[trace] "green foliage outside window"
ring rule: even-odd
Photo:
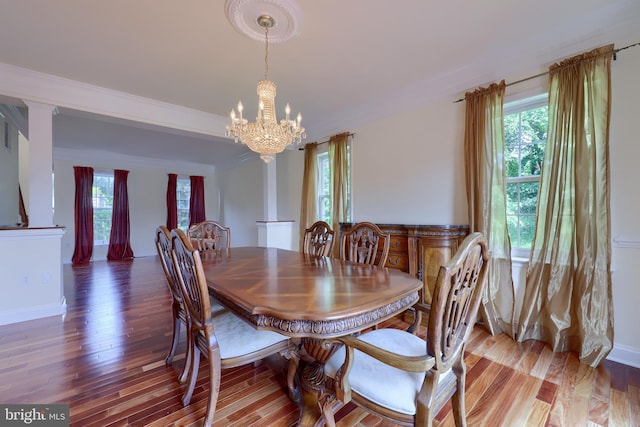
[[[537,199],[548,126],[548,106],[544,106],[504,116],[505,158],[505,165],[507,180],[507,220],[510,239],[513,248],[530,248],[534,237]]]

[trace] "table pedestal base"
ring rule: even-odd
[[[305,352],[314,360],[311,362],[305,362],[301,363],[300,374],[301,396],[299,404],[300,406],[300,416],[298,425],[302,427],[321,426],[325,425],[326,418],[332,421],[326,426],[330,427],[334,427],[333,421],[333,417],[324,417],[326,411],[332,411],[335,400],[335,394],[333,390],[327,390],[326,386],[327,380],[324,370],[324,365],[339,347],[335,344],[330,344],[320,339],[303,338],[302,343]]]

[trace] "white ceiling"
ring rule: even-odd
[[[300,35],[286,42],[269,45],[269,78],[278,84],[276,107],[281,112],[288,100],[294,113],[301,110],[309,141],[322,140],[335,132],[350,131],[368,121],[442,99],[459,99],[465,91],[504,78],[516,80],[545,70],[551,62],[603,44],[640,38],[640,0],[545,0],[531,1],[495,0],[479,1],[451,0],[438,2],[419,0],[297,0],[302,16]],[[82,0],[0,0],[0,62],[225,117],[241,98],[248,117],[254,117],[257,101],[255,85],[264,75],[264,45],[240,33],[226,20],[224,0]],[[89,133],[91,125],[100,131],[119,132],[119,137],[93,138],[93,147],[135,155],[147,155],[207,163],[219,161],[244,153],[247,149],[221,137],[188,135],[108,120],[63,109],[55,123],[67,121],[54,136],[54,146],[70,148],[88,146],[86,135],[72,135],[75,127]]]

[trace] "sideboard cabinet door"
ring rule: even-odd
[[[449,261],[454,255],[469,231],[468,226],[422,226],[409,229],[409,258],[415,260],[415,264],[411,265],[410,273],[418,277],[424,282],[424,286],[419,305],[427,311],[430,307],[440,267]]]

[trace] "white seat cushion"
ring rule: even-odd
[[[288,337],[272,331],[259,331],[238,317],[229,312],[224,312],[213,317],[214,331],[219,344],[221,359],[231,358],[255,352],[280,342],[288,340]]]
[[[379,405],[403,414],[416,415],[416,399],[426,374],[409,372],[387,365],[355,349],[354,356],[354,362],[349,375],[349,380],[352,390],[361,396]],[[415,356],[426,355],[426,342],[413,334],[401,330],[388,328],[376,330],[362,334],[358,338],[363,341],[392,352],[408,356]],[[345,354],[344,345],[330,359],[325,365],[325,373],[331,377],[335,377],[336,372],[344,362]],[[441,380],[447,375],[440,375]]]

